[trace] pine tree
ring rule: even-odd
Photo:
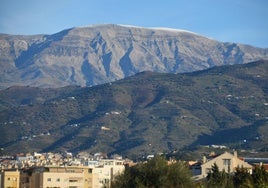
[[[228,185],[226,184],[230,184],[229,179],[230,179],[228,174],[224,171],[219,171],[219,168],[215,162],[212,166],[212,168],[210,172],[208,173],[207,178],[207,186],[212,188],[224,188]]]
[[[253,188],[253,183],[252,178],[249,172],[248,173],[248,169],[241,167],[237,167],[235,173],[234,172],[233,182],[235,187],[240,188]]]
[[[252,176],[254,184],[256,188],[268,188],[268,173],[265,169],[263,165],[259,166],[256,166],[253,170]]]

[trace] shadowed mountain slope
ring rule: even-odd
[[[169,152],[182,149],[191,146],[211,144],[220,144],[238,148],[253,148],[257,150],[267,150],[268,138],[268,128],[267,124],[268,114],[268,100],[267,96],[268,90],[267,80],[268,76],[268,61],[259,61],[247,64],[217,67],[210,69],[191,73],[175,74],[143,72],[119,81],[92,87],[66,87],[55,89],[45,89],[29,87],[13,87],[0,91],[0,146],[5,152],[46,151],[76,151],[86,150],[92,152],[99,152],[116,153],[132,155],[142,155],[148,153]]]

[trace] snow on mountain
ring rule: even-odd
[[[200,34],[198,34],[187,30],[179,29],[170,28],[162,27],[147,27],[149,28],[136,26],[129,25],[117,24],[120,26],[134,28],[144,29],[159,30],[174,32],[184,32],[193,34],[198,35]]]

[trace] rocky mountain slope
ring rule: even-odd
[[[175,74],[144,72],[116,82],[90,87],[66,87],[54,89],[27,87],[13,87],[0,91],[0,147],[6,152],[46,151],[71,151],[75,152],[85,150],[92,152],[98,152],[117,153],[125,155],[143,155],[147,153],[169,152],[181,150],[187,147],[212,144],[225,145],[232,148],[253,149],[257,151],[267,150],[268,138],[268,84],[268,61],[261,61],[247,64],[218,67],[206,70],[191,73]]]
[[[189,72],[206,69],[215,66],[231,64],[240,64],[262,59],[268,59],[268,49],[261,49],[246,45],[231,43],[222,43],[187,31],[158,28],[141,28],[137,27],[107,24],[109,25],[97,25],[68,29],[52,35],[20,36],[16,36],[0,34],[0,89],[6,88],[15,85],[33,86],[42,87],[60,87],[69,85],[90,86],[110,82],[130,76],[143,71],[149,71],[167,73],[176,73]]]

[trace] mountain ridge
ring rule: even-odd
[[[130,76],[143,71],[148,71],[174,73],[190,72],[227,64],[239,64],[268,58],[268,49],[256,48],[252,46],[233,43],[222,43],[188,31],[184,32],[173,31],[166,29],[157,29],[137,27],[133,27],[111,24],[105,24],[103,25],[95,25],[88,27],[75,27],[50,35],[19,36],[7,35],[0,35],[0,65],[2,68],[0,71],[0,88],[3,89],[13,85],[25,85],[41,87],[60,87],[70,85],[90,86],[110,82]]]

